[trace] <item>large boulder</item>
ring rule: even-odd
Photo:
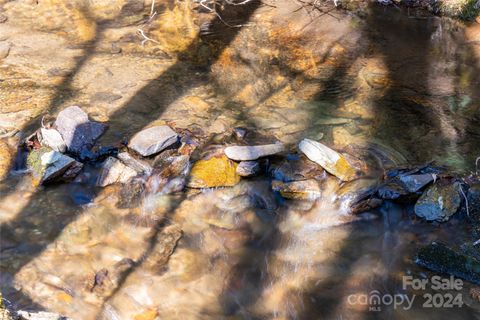
[[[237,161],[250,161],[260,159],[258,158],[274,155],[285,151],[285,146],[280,143],[275,144],[264,145],[250,146],[232,146],[225,148],[224,152],[227,157],[232,160]]]
[[[300,151],[304,153],[310,160],[318,164],[331,174],[337,177],[343,181],[350,181],[356,178],[357,174],[356,170],[343,155],[332,149],[316,141],[309,139],[304,139],[300,142],[299,147]]]
[[[145,129],[139,132],[133,136],[128,145],[128,147],[143,156],[149,156],[157,153],[165,149],[178,141],[178,134],[174,131],[168,126],[163,125],[161,126],[156,126]]]
[[[433,185],[426,190],[418,200],[415,205],[414,210],[416,215],[429,221],[434,221],[443,222],[449,220],[451,216],[457,212],[461,204],[462,199],[458,189],[459,188],[458,184],[441,182]]]
[[[87,114],[77,106],[72,106],[63,110],[59,113],[55,122],[55,127],[61,135],[69,151],[76,154],[79,154],[83,151],[87,151],[91,149],[97,139],[103,134],[106,129],[106,125],[95,121],[90,121]]]
[[[237,163],[230,160],[225,156],[221,156],[195,162],[191,170],[187,186],[191,188],[207,188],[227,186],[235,186],[240,180],[240,176],[236,173]]]

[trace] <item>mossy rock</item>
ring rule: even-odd
[[[219,187],[234,186],[240,181],[240,177],[236,172],[236,168],[238,164],[230,160],[225,156],[218,157],[212,157],[212,158],[195,162],[190,173],[189,181],[187,185],[191,188],[206,188]]]

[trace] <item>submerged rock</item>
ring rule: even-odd
[[[127,166],[117,159],[112,157],[110,157],[103,163],[101,172],[96,183],[97,186],[104,187],[111,184],[118,183],[127,183],[131,179],[137,175],[137,171]]]
[[[332,149],[316,141],[308,139],[303,139],[299,145],[299,149],[312,161],[318,164],[328,172],[344,181],[351,181],[357,177],[356,169],[350,164],[344,156]]]
[[[0,41],[0,59],[4,59],[5,58],[9,55],[11,46],[10,43],[9,43],[5,41]]]
[[[151,194],[169,194],[183,190],[185,186],[187,176],[190,170],[189,156],[182,155],[180,156],[173,156],[162,159],[160,167],[155,169],[147,181],[146,186],[147,191]]]
[[[156,126],[142,130],[133,136],[128,145],[129,148],[137,152],[143,156],[149,156],[157,153],[161,151],[175,143],[178,139],[178,134],[174,131],[168,126],[164,125],[160,126]]]
[[[443,222],[449,220],[451,216],[457,212],[460,206],[462,200],[458,190],[458,184],[447,184],[437,183],[428,188],[415,204],[414,210],[416,215],[429,221],[434,221]]]
[[[298,199],[313,200],[318,198],[321,196],[321,192],[319,184],[316,180],[311,179],[307,180],[289,182],[273,181],[272,184],[272,190],[279,192],[282,197],[289,199]]]
[[[39,180],[41,184],[57,181],[70,181],[79,173],[83,166],[84,165],[70,157],[58,152],[45,147],[33,150],[32,150],[28,156],[27,161],[27,166]]]
[[[302,155],[296,159],[289,159],[282,162],[279,165],[275,164],[271,165],[270,173],[275,180],[280,180],[286,182],[313,179],[320,180],[324,178],[325,172],[322,168]]]
[[[87,114],[78,106],[72,106],[63,110],[59,113],[55,122],[55,126],[65,142],[69,151],[78,154],[85,150],[90,150],[93,146],[95,142],[103,133],[106,129],[106,125],[95,121],[90,121]]]
[[[42,139],[41,143],[45,146],[49,147],[55,151],[57,151],[63,153],[67,150],[67,146],[61,135],[57,130],[53,129],[51,129],[41,128],[40,131]]]
[[[241,161],[238,166],[236,170],[237,174],[243,177],[249,177],[257,175],[260,171],[260,165],[258,162],[254,161]]]
[[[415,258],[415,262],[419,265],[435,272],[452,275],[477,284],[480,284],[480,261],[470,256],[456,252],[443,244],[435,242],[434,242],[420,249]]]
[[[191,188],[206,188],[228,186],[234,186],[240,181],[240,177],[236,172],[237,164],[224,156],[219,157],[213,157],[209,159],[195,162],[190,173],[189,179],[187,186]]]
[[[275,144],[252,146],[233,146],[225,148],[224,152],[227,157],[232,160],[239,161],[250,161],[260,159],[258,158],[269,156],[285,151],[285,146],[279,143]]]
[[[375,193],[377,189],[378,180],[374,179],[359,179],[354,181],[346,183],[341,186],[337,192],[338,199],[342,202],[342,205],[346,205],[348,209],[351,214],[357,214],[374,209],[380,206],[383,202],[383,200],[376,197]]]

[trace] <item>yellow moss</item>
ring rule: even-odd
[[[355,179],[356,175],[356,171],[343,156],[340,156],[339,160],[334,164],[333,168],[335,176],[339,178],[344,181],[349,181]],[[325,170],[329,171],[326,167]]]
[[[70,304],[73,300],[72,296],[64,292],[60,292],[62,293],[57,294],[57,299],[63,302]]]
[[[205,188],[227,186],[233,186],[240,181],[240,176],[237,175],[236,168],[238,164],[230,160],[226,156],[216,157],[205,160],[198,160],[193,166],[190,175],[190,179],[187,185],[192,188]]]

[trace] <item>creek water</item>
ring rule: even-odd
[[[281,141],[289,145],[289,156],[272,161],[286,161],[297,156],[296,143],[303,137],[316,139],[369,162],[368,175],[358,183],[377,182],[386,168],[434,161],[454,172],[466,173],[475,170],[475,158],[480,155],[478,113],[478,73],[480,31],[477,24],[469,25],[415,11],[375,5],[358,15],[334,10],[330,15],[313,12],[314,21],[293,2],[285,1],[274,7],[257,6],[232,20],[245,25],[241,28],[227,28],[215,20],[200,42],[194,37],[189,44],[191,11],[167,4],[148,34],[166,36],[160,52],[155,42],[140,49],[139,40],[132,37],[145,14],[129,15],[127,10],[112,20],[86,15],[72,23],[90,25],[82,19],[91,18],[101,36],[89,39],[85,25],[75,30],[88,39],[78,44],[60,31],[68,23],[60,19],[54,29],[41,19],[31,39],[23,35],[29,27],[27,13],[11,3],[4,12],[20,19],[0,25],[14,46],[2,66],[2,76],[26,74],[48,84],[32,89],[32,83],[15,83],[6,76],[0,89],[7,104],[2,111],[2,125],[7,133],[13,120],[22,129],[40,124],[31,120],[39,114],[53,113],[70,104],[80,104],[95,119],[109,122],[110,128],[100,142],[104,145],[115,143],[152,123],[166,123],[198,140],[203,151],[233,142],[232,127],[247,127],[249,143]],[[321,178],[321,196],[316,199],[287,200],[271,190],[270,175],[241,180],[235,187],[184,191],[174,194],[145,192],[137,194],[130,186],[93,187],[98,169],[89,165],[73,183],[37,187],[19,164],[13,163],[9,176],[0,183],[0,219],[1,225],[0,284],[3,297],[15,308],[52,311],[76,319],[212,319],[467,319],[480,318],[480,304],[468,293],[475,285],[465,282],[461,290],[433,290],[429,284],[423,291],[403,285],[406,278],[430,280],[434,274],[413,263],[417,248],[436,239],[458,248],[471,233],[462,213],[444,224],[428,223],[415,217],[412,206],[387,202],[377,210],[352,217],[347,210],[349,198],[340,195],[351,187],[324,173]],[[441,308],[428,306],[428,294],[461,295],[463,307]],[[43,51],[39,35],[63,53],[48,62],[41,53],[29,58],[29,51]],[[50,80],[41,80],[43,73],[58,68],[68,70]],[[35,96],[19,107],[14,100],[29,91]],[[122,49],[122,53],[105,51],[113,38]],[[183,23],[180,31],[165,26],[162,21]],[[59,16],[76,8],[59,6],[56,10]],[[18,135],[3,140],[12,145],[18,142]],[[38,8],[37,15],[44,17],[48,8]],[[373,295],[385,299],[380,303],[371,302]],[[400,303],[390,303],[388,296]]]

